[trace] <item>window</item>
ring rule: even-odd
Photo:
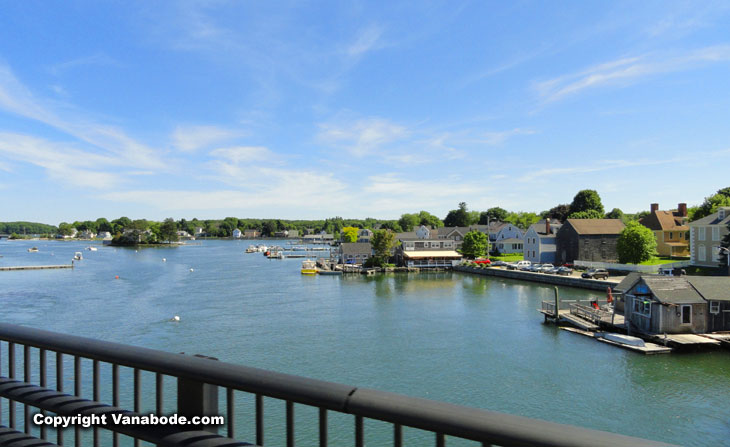
[[[633,308],[634,312],[645,316],[650,317],[651,313],[651,301],[642,297],[638,297],[634,296],[633,299],[633,304],[634,304]]]
[[[673,236],[673,233],[671,232],[669,232],[669,240],[671,240]]]
[[[700,245],[698,248],[698,259],[701,261],[707,261],[706,254],[706,248],[704,245]]]
[[[720,311],[720,303],[717,301],[710,301],[710,313],[713,314],[718,314]]]
[[[698,240],[704,241],[706,238],[706,228],[704,227],[700,227],[699,230]]]
[[[692,309],[691,305],[682,305],[681,308],[681,316],[682,324],[691,324],[691,321]]]
[[[712,260],[716,262],[719,262],[721,257],[719,248],[721,247],[717,246],[713,246],[711,250],[712,252]]]
[[[716,226],[712,227],[712,240],[715,241],[719,241],[720,239],[720,228],[719,226]]]

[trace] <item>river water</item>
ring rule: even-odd
[[[206,354],[228,362],[575,425],[690,446],[730,445],[730,353],[726,351],[648,356],[630,352],[543,324],[538,308],[542,299],[552,299],[552,287],[524,282],[454,273],[398,274],[367,276],[300,276],[301,260],[268,260],[260,254],[244,254],[247,241],[205,241],[198,245],[169,248],[130,249],[98,246],[98,251],[83,251],[84,258],[74,269],[0,272],[0,319],[6,322],[168,351]],[[0,265],[64,264],[90,243],[78,242],[1,240]],[[335,445],[351,444],[351,418],[330,416],[331,424],[348,423],[347,430],[335,427],[331,436]],[[316,437],[316,424],[297,424],[297,436],[305,446]],[[595,292],[566,288],[560,290],[563,299],[587,299]],[[375,422],[365,426],[372,446],[385,436]],[[250,409],[250,402],[241,400],[242,414]],[[281,409],[273,405],[268,413],[279,414]],[[30,246],[38,246],[39,253],[27,253]],[[174,314],[182,318],[177,324],[169,321]]]

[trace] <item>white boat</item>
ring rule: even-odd
[[[96,247],[88,246],[90,247],[86,247],[86,250],[89,251],[96,251],[99,249]]]
[[[246,248],[245,253],[253,253],[258,252],[258,247],[253,245],[250,246]]]
[[[601,336],[607,340],[622,344],[633,346],[644,347],[645,343],[643,339],[636,337],[621,334],[613,333],[606,333]]]
[[[76,252],[73,258],[75,260],[82,260],[83,258],[82,253],[80,252]]]
[[[32,247],[27,250],[29,252],[37,252],[40,250],[36,247]]]

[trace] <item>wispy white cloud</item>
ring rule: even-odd
[[[708,64],[730,61],[730,45],[718,45],[693,50],[682,54],[648,54],[640,56],[622,58],[617,60],[598,65],[579,72],[536,83],[534,88],[546,103],[553,102],[589,89],[613,85],[629,85],[650,76],[699,68]]]
[[[243,162],[247,163],[270,160],[277,158],[275,154],[266,147],[258,146],[236,146],[238,147],[223,148],[217,149],[210,152],[210,155],[216,157],[229,161],[235,164],[239,164]]]
[[[86,152],[65,144],[61,144],[34,137],[11,133],[0,133],[0,153],[5,158],[19,162],[33,165],[43,168],[53,181],[68,185],[96,189],[108,189],[124,183],[124,177],[115,171],[124,165],[124,161],[114,157]]]
[[[161,169],[168,167],[170,163],[163,162],[155,150],[131,138],[122,130],[116,127],[99,123],[87,118],[69,106],[62,111],[56,111],[57,106],[52,106],[37,98],[15,77],[9,67],[0,63],[0,108],[17,115],[43,123],[78,139],[133,163],[139,167]]]
[[[317,137],[325,143],[341,147],[355,156],[360,157],[376,154],[389,144],[407,137],[410,133],[405,127],[381,118],[370,118],[344,124],[336,124],[328,123],[320,124],[320,131]]]
[[[57,75],[63,74],[64,72],[80,67],[92,65],[109,66],[121,66],[122,64],[118,61],[104,53],[95,53],[95,54],[74,59],[56,64],[50,67],[49,70],[52,74]]]
[[[172,135],[173,146],[183,152],[193,152],[230,139],[244,135],[244,133],[216,126],[206,125],[208,126],[200,125],[196,126],[178,126],[175,130]]]
[[[486,132],[481,135],[477,136],[481,143],[494,146],[502,144],[509,139],[515,136],[524,135],[532,135],[536,131],[528,129],[514,128],[514,129],[502,131],[492,132]]]
[[[368,52],[378,48],[382,45],[381,38],[382,32],[382,28],[376,25],[372,25],[360,30],[354,42],[349,45],[346,52],[349,56],[358,57]]]

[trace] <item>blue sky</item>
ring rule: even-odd
[[[332,216],[393,218],[424,209],[442,217],[463,200],[476,211],[498,206],[515,211],[541,211],[571,200],[579,189],[597,189],[606,207],[636,213],[656,201],[666,210],[681,202],[694,204],[730,183],[730,7],[727,2],[602,2],[454,2],[178,2],[0,1],[0,219],[54,222],[125,216],[135,219],[252,217],[323,218]]]

